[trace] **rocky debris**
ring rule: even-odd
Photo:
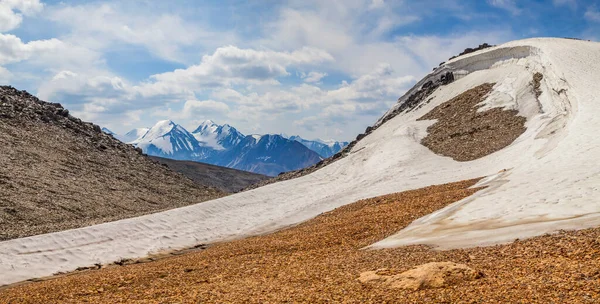
[[[481,50],[491,47],[495,46],[494,45],[490,45],[487,43],[482,43],[484,44],[480,44],[478,47],[474,48],[467,48],[462,52],[455,56],[452,56],[449,60],[471,53]]]
[[[421,143],[437,154],[450,157],[458,161],[468,161],[480,158],[502,149],[510,144],[526,130],[525,126],[526,118],[518,115],[518,110],[506,110],[502,108],[493,108],[482,112],[478,111],[479,105],[493,89],[494,83],[486,83],[466,91],[448,101],[441,104],[417,120],[438,120],[427,128],[428,135],[422,139]]]
[[[537,72],[533,75],[533,79],[532,84],[536,99],[542,94],[541,87],[541,82],[543,78],[543,74]]]
[[[125,144],[102,132],[99,126],[81,120],[73,116],[61,104],[44,102],[26,92],[7,86],[0,86],[0,241],[9,239],[81,227],[146,214],[196,203],[223,196],[223,192],[213,188],[200,185],[150,159],[132,146]]]
[[[361,273],[358,279],[361,283],[381,283],[386,287],[394,289],[398,288],[402,289],[419,290],[424,289],[445,287],[459,284],[463,282],[475,280],[483,277],[483,273],[474,270],[463,264],[459,264],[451,262],[433,262],[421,265],[397,275],[390,274],[388,269],[381,269],[374,271],[369,271]]]

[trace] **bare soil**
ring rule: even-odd
[[[495,108],[481,112],[477,111],[479,105],[493,89],[494,83],[486,83],[466,91],[450,100],[443,103],[418,120],[430,120],[437,119],[437,122],[427,128],[428,135],[422,139],[421,143],[437,154],[451,157],[457,161],[471,161],[486,156],[502,149],[509,145],[526,130],[525,126],[526,118],[518,115],[518,110],[507,110],[500,108]]]
[[[112,267],[14,287],[0,292],[0,303],[272,303],[292,302],[313,303],[336,302],[362,303],[598,303],[600,299],[600,228],[548,235],[498,246],[445,251],[435,251],[423,245],[381,250],[360,249],[398,231],[416,219],[472,194],[479,189],[469,189],[477,180],[471,180],[372,198],[339,208],[295,227],[272,234],[214,245],[205,250],[148,263]],[[408,290],[394,290],[378,285],[361,283],[358,279],[362,272],[387,268],[389,275],[399,274],[412,268],[430,262],[451,262],[463,264],[483,274],[482,278],[445,287],[414,291]]]
[[[223,192],[211,187],[199,185],[187,178],[150,159],[131,146],[122,143],[101,131],[97,125],[84,122],[70,115],[60,104],[46,103],[27,93],[10,87],[0,87],[0,241],[80,227],[146,214],[196,203],[224,196]]]

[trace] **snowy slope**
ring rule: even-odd
[[[145,216],[78,229],[8,241],[0,243],[0,285],[74,269],[78,267],[141,256],[154,252],[267,232],[309,219],[321,213],[359,199],[428,186],[483,176],[489,176],[479,184],[490,186],[483,191],[418,220],[396,235],[377,243],[374,247],[387,247],[418,243],[436,245],[442,248],[488,245],[564,229],[583,228],[600,225],[600,170],[594,165],[600,161],[600,140],[596,134],[600,124],[600,96],[596,87],[600,80],[600,43],[561,39],[529,39],[509,43],[456,58],[430,74],[424,81],[446,71],[454,71],[457,79],[451,84],[439,87],[432,95],[433,99],[421,108],[389,120],[355,145],[349,155],[311,174],[205,203]],[[500,106],[517,109],[527,118],[527,131],[512,144],[500,151],[474,161],[460,162],[434,154],[420,143],[432,121],[415,121],[435,107],[466,90],[487,82],[497,83],[485,104],[489,107]],[[534,108],[530,82],[535,71],[543,73],[542,94]]]

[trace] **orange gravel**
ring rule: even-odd
[[[434,251],[422,245],[382,250],[364,250],[360,249],[400,230],[415,219],[472,194],[479,189],[469,189],[477,180],[470,180],[363,200],[321,215],[298,226],[267,235],[214,245],[205,250],[148,263],[109,267],[100,270],[83,272],[46,281],[18,286],[0,292],[0,303],[207,303],[224,302],[249,303],[298,302],[449,303],[600,303],[600,228],[545,236],[506,245],[450,251]],[[484,278],[447,287],[417,291],[391,290],[381,286],[360,283],[357,279],[362,272],[387,267],[391,273],[400,273],[420,264],[444,261],[461,263],[484,273]]]

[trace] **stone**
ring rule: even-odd
[[[462,282],[471,281],[484,277],[483,273],[476,271],[463,264],[459,264],[451,262],[433,262],[418,266],[400,274],[394,275],[389,275],[387,269],[381,269],[374,271],[369,271],[361,273],[358,279],[363,284],[374,283],[380,283],[387,288],[396,289],[404,289],[417,290],[450,286],[458,284]]]

